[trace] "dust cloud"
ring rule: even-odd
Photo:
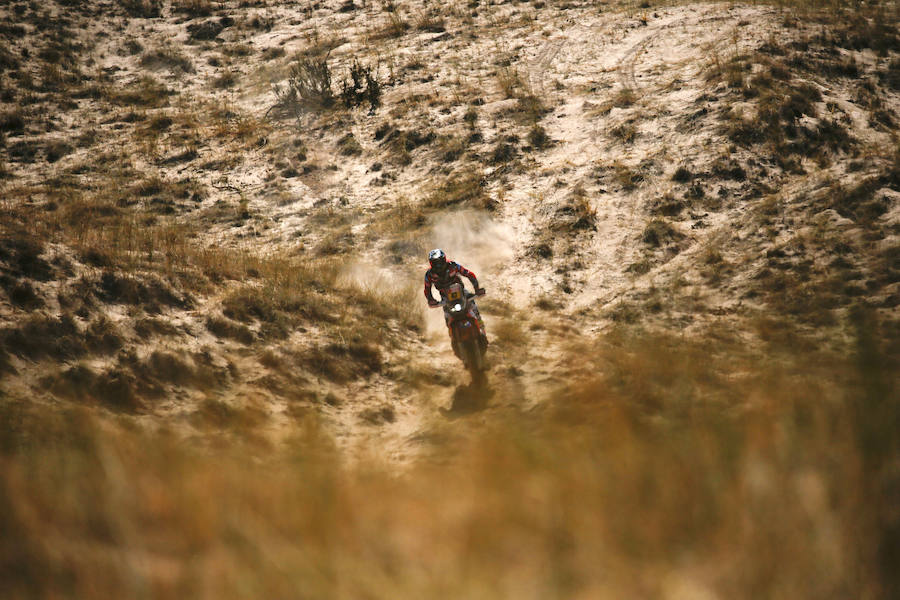
[[[515,242],[513,229],[508,225],[495,222],[484,212],[464,210],[440,214],[433,219],[432,226],[425,238],[427,249],[440,248],[445,251],[449,259],[457,262],[474,272],[482,286],[490,290],[492,281],[509,261],[513,259]],[[426,331],[429,337],[438,334],[446,337],[446,329],[442,312],[436,309],[427,311],[426,320]]]

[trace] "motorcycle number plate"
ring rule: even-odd
[[[461,295],[459,291],[457,290],[450,290],[449,293],[449,298],[451,301],[455,301],[461,299]]]

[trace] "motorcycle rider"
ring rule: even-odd
[[[440,305],[440,301],[434,300],[432,293],[432,286],[436,287],[442,298],[451,284],[458,283],[463,286],[461,276],[469,279],[477,294],[480,295],[484,293],[484,289],[479,287],[476,275],[461,265],[453,261],[448,261],[445,252],[440,249],[434,249],[428,255],[430,267],[425,273],[424,284],[424,291],[429,307],[435,307]],[[481,337],[482,348],[486,349],[488,342],[486,336],[484,324],[474,298],[468,301],[469,314],[476,319]],[[445,319],[451,338],[451,343],[455,354],[460,357],[459,350],[450,330],[450,317],[445,305]]]

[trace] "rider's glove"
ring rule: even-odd
[[[477,288],[475,292],[477,296],[478,295],[484,295],[486,292],[485,288],[481,287],[482,288]]]

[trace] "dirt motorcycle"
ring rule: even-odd
[[[458,350],[458,355],[473,376],[480,377],[487,368],[485,356],[486,344],[482,337],[482,333],[477,319],[469,313],[471,299],[485,294],[485,289],[480,289],[474,294],[466,291],[461,283],[454,283],[448,287],[442,295],[442,301],[433,306],[443,308],[448,318],[450,331],[453,342]]]

